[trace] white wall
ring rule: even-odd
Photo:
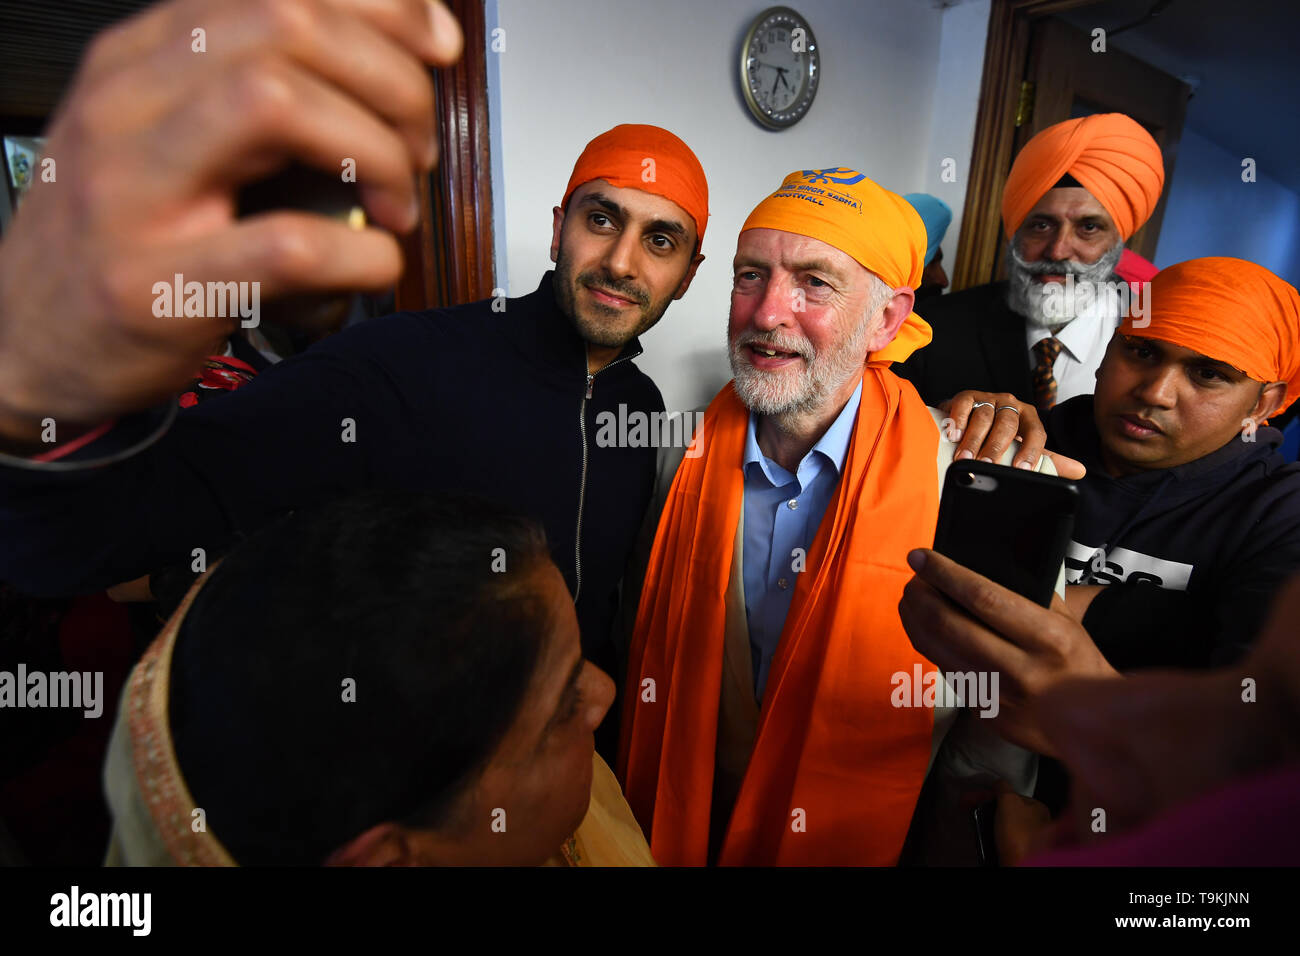
[[[1191,130],[1184,130],[1179,146],[1155,260],[1156,265],[1162,268],[1188,259],[1207,256],[1231,256],[1259,263],[1293,285],[1300,285],[1300,197],[1268,176],[1266,169],[1257,169],[1256,182],[1242,182],[1242,158]]]
[[[943,261],[950,273],[955,262],[969,175],[991,4],[991,0],[965,0],[943,10],[928,160],[922,187],[917,190],[932,194],[947,203],[953,212],[953,219],[942,242]],[[944,182],[941,176],[945,159],[954,160],[955,182]]]
[[[497,229],[506,235],[504,285],[512,296],[532,291],[549,263],[551,208],[558,203],[577,155],[593,136],[619,123],[650,123],[670,129],[693,147],[709,178],[711,215],[703,249],[706,258],[691,289],[642,340],[647,350],[638,363],[659,384],[669,409],[687,409],[707,401],[729,378],[724,346],[734,242],[745,216],[794,169],[843,165],[856,168],[896,192],[929,191],[942,196],[959,211],[964,197],[938,191],[936,151],[948,156],[964,142],[969,161],[969,137],[955,121],[942,135],[932,123],[943,19],[961,17],[961,31],[974,30],[980,49],[973,82],[946,71],[945,110],[955,115],[974,106],[963,102],[977,95],[988,0],[978,0],[943,11],[930,0],[803,0],[793,5],[808,19],[822,50],[823,75],[816,101],[805,119],[787,132],[767,132],[749,117],[737,85],[739,44],[750,21],[769,5],[765,0],[496,0],[497,23],[505,32],[505,51],[488,57],[499,71],[503,201],[496,210]]]

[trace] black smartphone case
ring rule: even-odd
[[[946,472],[937,523],[934,550],[1045,607],[1049,605],[1073,530],[1078,494],[1075,484],[1065,479],[973,460],[954,462]]]

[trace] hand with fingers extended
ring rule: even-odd
[[[1098,649],[1082,626],[1069,612],[1059,595],[1054,595],[1052,607],[1047,609],[930,549],[916,549],[907,556],[916,576],[906,585],[899,606],[900,618],[914,648],[944,672],[998,672],[998,715],[992,719],[1000,734],[1012,743],[1052,757],[1056,747],[1041,728],[1038,710],[1040,698],[1060,681],[1076,677],[1105,677],[1122,679]]]
[[[53,182],[37,178],[0,246],[0,439],[30,442],[44,418],[85,426],[157,403],[174,392],[238,325],[239,315],[156,316],[156,283],[256,283],[263,301],[288,294],[380,290],[395,284],[403,265],[395,233],[410,230],[418,220],[416,177],[437,161],[430,67],[454,63],[464,42],[458,24],[442,4],[427,0],[175,0],[146,10],[96,38],[48,129],[44,156],[55,160]],[[367,217],[380,228],[356,228],[322,215],[280,210],[238,219],[235,199],[241,188],[295,162],[341,176],[351,163]]]
[[[1020,440],[1021,447],[1011,463],[1015,468],[1034,469],[1041,455],[1048,454],[1061,478],[1078,479],[1085,477],[1086,468],[1075,459],[1045,450],[1046,432],[1035,405],[1021,401],[1009,393],[995,393],[967,390],[936,406],[951,422],[947,438],[959,444],[953,460],[975,458],[990,462],[998,462],[1013,440]]]

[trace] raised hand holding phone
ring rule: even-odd
[[[57,162],[56,180],[35,183],[0,247],[0,437],[22,443],[39,434],[43,418],[90,425],[165,400],[238,324],[237,316],[155,315],[156,285],[181,274],[186,282],[258,282],[263,301],[287,294],[382,290],[399,278],[403,259],[392,232],[409,230],[417,220],[415,177],[436,162],[432,81],[427,67],[454,63],[464,40],[447,8],[427,0],[176,0],[146,10],[95,40],[47,133],[46,155]],[[355,160],[360,203],[375,226],[357,229],[326,216],[284,209],[240,219],[238,191],[297,162],[326,172],[341,171],[347,159]]]

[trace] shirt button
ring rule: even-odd
[[[778,586],[783,590],[788,589],[789,585],[789,582],[787,578],[782,577],[777,582]]]
[[[796,510],[798,504],[797,499],[791,499],[787,501],[787,505],[790,510]]]

